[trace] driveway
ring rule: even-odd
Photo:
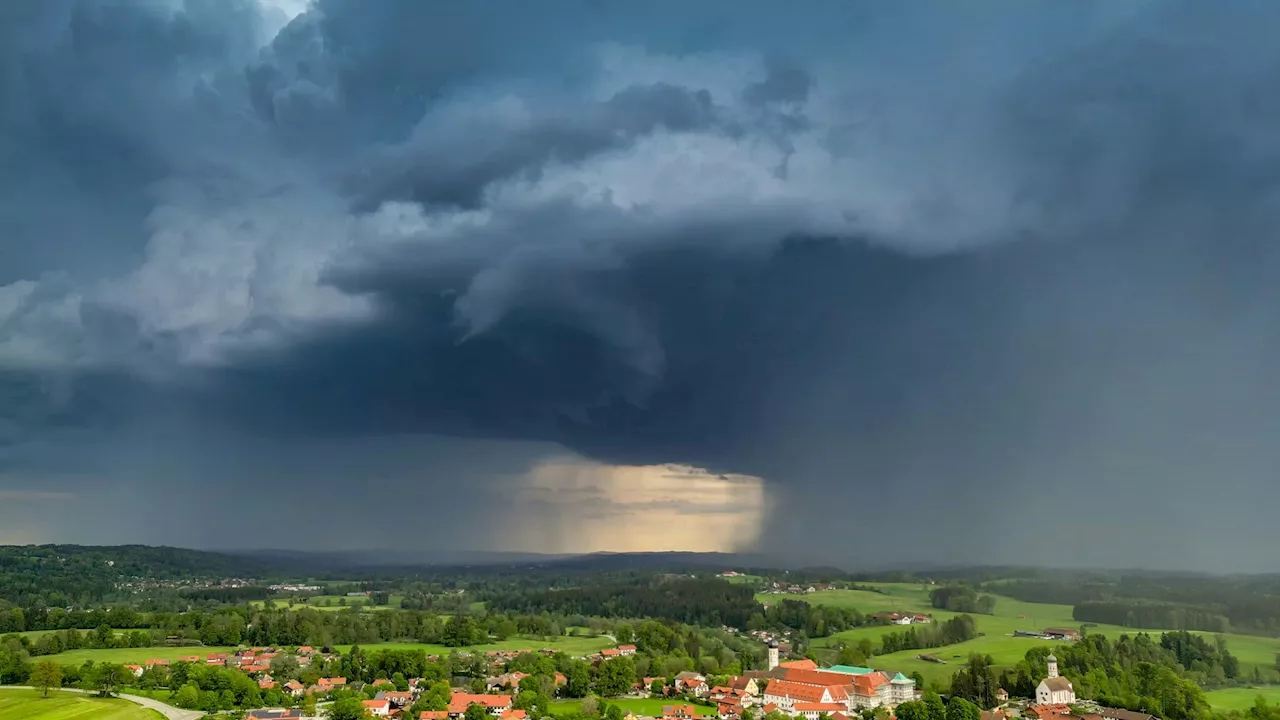
[[[205,715],[202,711],[181,709],[153,699],[149,698],[126,694],[118,694],[117,697],[130,701],[161,713],[168,720],[197,720]],[[74,688],[62,688],[57,692],[69,692],[86,694],[87,691]],[[30,687],[17,686],[17,689],[37,689]]]

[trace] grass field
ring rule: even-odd
[[[81,665],[87,660],[125,664],[141,664],[150,659],[163,659],[173,661],[180,657],[194,655],[204,656],[210,653],[225,653],[234,652],[236,648],[222,647],[151,647],[149,648],[92,649],[73,650],[46,656],[40,656],[41,660],[52,660],[63,665]]]
[[[1036,630],[1054,626],[1078,629],[1082,624],[1072,619],[1072,606],[1032,603],[997,596],[994,615],[974,615],[980,637],[966,642],[929,651],[912,650],[875,657],[870,663],[877,667],[907,673],[918,672],[929,682],[948,680],[956,670],[956,666],[974,652],[990,655],[998,667],[1011,666],[1023,658],[1028,650],[1039,645],[1054,644],[1050,641],[1012,637],[1013,630]],[[777,602],[779,598],[801,599],[813,604],[856,608],[864,612],[897,611],[917,611],[931,614],[940,622],[957,614],[933,609],[929,603],[927,586],[912,584],[876,584],[884,593],[848,590],[825,591],[804,595],[758,595],[762,602]],[[1280,650],[1280,640],[1249,635],[1226,634],[1228,648],[1240,661],[1244,673],[1251,673],[1255,666],[1272,673],[1275,659]],[[813,640],[815,647],[829,647],[841,642],[855,642],[867,637],[876,645],[884,634],[905,629],[897,626],[876,626],[855,629]],[[1091,625],[1087,632],[1115,637],[1123,633],[1133,634],[1144,630],[1108,625]],[[916,659],[923,652],[929,652],[949,662],[944,665]],[[1161,630],[1146,630],[1157,635]]]
[[[371,606],[367,598],[348,598],[344,596],[332,595],[334,596],[288,597],[271,598],[276,608],[288,608],[290,599],[294,601],[293,609],[311,608],[320,611],[340,611],[354,608],[362,611],[377,610],[399,609],[403,595],[390,595],[389,604],[381,606]],[[249,601],[250,606],[259,608],[264,605],[264,601]]]
[[[494,650],[537,650],[545,648],[561,651],[573,656],[590,654],[615,645],[614,641],[604,637],[575,637],[566,636],[549,640],[522,638],[511,638],[504,641],[475,646],[455,648],[440,645],[416,643],[384,643],[373,645],[361,645],[363,649],[373,652],[380,650],[415,650],[420,649],[431,655],[446,655],[454,651],[479,652]],[[350,650],[351,645],[341,645],[334,648],[344,653]]]
[[[607,699],[602,701],[619,707],[624,713],[630,711],[640,716],[655,717],[661,717],[663,705],[684,704],[683,701],[659,698],[624,698],[622,699]],[[549,705],[549,713],[554,716],[577,713],[581,707],[581,701],[576,699],[552,701]],[[705,704],[698,704],[697,707],[707,709],[707,715],[715,715],[717,709],[715,705]]]
[[[79,694],[56,692],[48,698],[42,698],[37,691],[28,690],[0,689],[0,718],[7,720],[161,720],[162,716],[158,712],[143,708],[126,700],[93,698]]]
[[[1258,696],[1264,697],[1269,703],[1274,704],[1280,703],[1280,686],[1262,686],[1255,688],[1232,688],[1205,692],[1205,697],[1214,709],[1223,711],[1236,710],[1245,710],[1253,706]]]

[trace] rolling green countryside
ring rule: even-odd
[[[162,720],[162,716],[156,711],[144,708],[126,700],[95,698],[80,694],[65,692],[56,692],[48,698],[42,698],[37,691],[0,688],[0,718],[7,720]]]

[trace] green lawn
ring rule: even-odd
[[[682,704],[688,704],[681,700],[677,700],[658,698],[624,698],[620,699],[605,699],[601,701],[612,705],[616,705],[625,712],[633,712],[637,715],[651,717],[661,717],[663,705]],[[581,701],[576,699],[552,701],[549,705],[549,712],[552,716],[573,714],[581,709]],[[697,707],[707,709],[707,715],[714,715],[717,709],[716,705],[709,705],[697,704]]]
[[[320,611],[338,611],[350,609],[367,610],[378,610],[399,609],[403,595],[390,595],[388,605],[378,606],[369,605],[369,598],[348,598],[344,596],[334,595],[333,596],[287,597],[278,597],[272,598],[275,608],[287,608],[296,610],[308,608]],[[264,601],[250,601],[249,606],[259,608],[264,605]],[[292,598],[294,605],[290,608],[289,603]]]
[[[81,665],[87,660],[125,664],[142,664],[151,659],[162,659],[173,661],[180,657],[195,655],[203,657],[211,653],[233,653],[237,648],[225,647],[198,647],[166,647],[103,649],[84,649],[67,651],[57,654],[39,657],[40,660],[52,660],[62,665]]]
[[[524,638],[513,638],[503,641],[474,646],[455,648],[442,645],[415,643],[385,643],[360,646],[371,652],[382,650],[415,650],[420,649],[431,655],[446,655],[454,651],[465,652],[483,652],[491,650],[536,650],[547,648],[564,652],[572,656],[587,655],[615,645],[614,641],[604,637],[578,637],[564,636],[548,640]],[[334,646],[341,653],[349,652],[350,645]]]
[[[7,720],[158,720],[163,718],[158,712],[143,708],[129,701],[117,699],[101,699],[68,692],[55,692],[48,698],[42,698],[37,691],[29,690],[0,689],[0,718]]]
[[[1271,704],[1280,703],[1280,686],[1273,685],[1253,688],[1233,688],[1209,691],[1205,692],[1205,697],[1213,708],[1220,711],[1245,710],[1253,706],[1258,696],[1262,696]]]
[[[957,664],[974,651],[990,655],[998,667],[1007,667],[1021,660],[1029,648],[1054,643],[1037,639],[1012,637],[1013,630],[1037,630],[1052,626],[1078,628],[1082,625],[1072,618],[1072,607],[1068,605],[1030,603],[998,596],[994,615],[973,615],[980,637],[967,642],[926,651],[912,650],[875,657],[870,663],[876,667],[909,673],[918,671],[927,681],[946,681],[954,672]],[[895,611],[917,611],[932,614],[936,621],[943,621],[957,614],[934,609],[929,604],[926,586],[911,584],[875,584],[886,593],[845,590],[826,591],[803,595],[758,595],[763,602],[780,598],[801,599],[811,603],[856,608],[864,612]],[[1226,634],[1228,648],[1239,658],[1243,673],[1252,673],[1255,666],[1269,675],[1274,674],[1275,659],[1280,650],[1280,640],[1250,635]],[[877,646],[883,634],[904,630],[897,625],[858,628],[814,640],[814,647],[830,647],[839,642],[854,642],[867,637]],[[1134,634],[1144,630],[1110,625],[1091,625],[1087,631],[1113,638],[1123,633]],[[945,665],[920,660],[915,657],[925,651],[948,661]],[[1158,636],[1161,630],[1146,630]]]

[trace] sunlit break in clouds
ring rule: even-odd
[[[1276,571],[1280,461],[1280,242],[1280,46],[1274,0],[870,1],[481,0],[38,0],[0,3],[0,490],[5,538],[226,548],[381,549],[433,555],[472,550],[754,549],[799,564],[1040,563]],[[68,502],[11,493],[70,493]]]
[[[517,507],[533,507],[531,520],[515,519],[516,547],[552,553],[593,552],[674,551],[731,552],[752,548],[759,536],[765,517],[765,483],[759,478],[742,475],[721,475],[686,466],[612,466],[580,459],[556,458],[537,463],[512,492]]]

